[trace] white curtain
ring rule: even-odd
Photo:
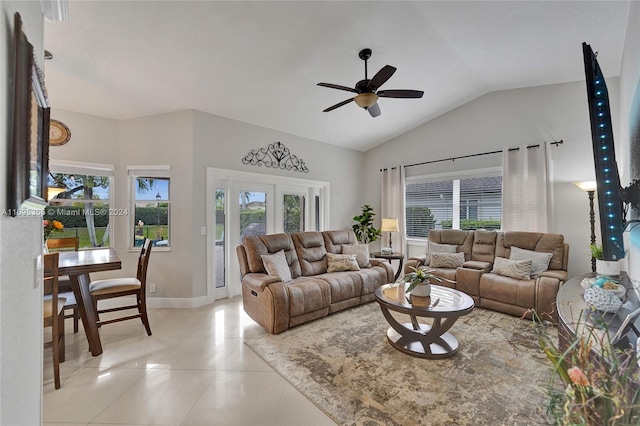
[[[502,230],[545,232],[553,232],[553,197],[551,184],[549,151],[546,142],[536,147],[523,146],[516,149],[511,149],[503,151],[503,179],[502,202]]]
[[[391,168],[382,170],[381,175],[382,182],[381,183],[381,212],[380,219],[385,218],[397,218],[399,231],[391,233],[392,243],[392,247],[395,252],[406,253],[405,204],[405,173],[403,165]],[[389,233],[383,232],[381,236],[381,247],[388,247],[389,243]]]

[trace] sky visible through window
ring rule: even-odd
[[[148,189],[140,189],[140,186],[136,191],[136,200],[143,200],[147,201],[150,200],[155,201],[158,194],[160,194],[162,202],[169,200],[169,179],[163,178],[145,179],[147,178],[138,178],[149,183],[147,185]]]

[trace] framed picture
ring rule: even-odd
[[[48,202],[46,198],[48,166],[49,109],[43,75],[34,58],[33,49],[22,29],[20,15],[16,12],[14,20],[14,86],[13,121],[11,153],[11,177],[8,190],[9,198],[9,210],[12,216],[30,216],[39,215]]]
[[[640,314],[640,307],[627,315],[610,342],[613,344],[617,343],[628,331],[629,328]]]

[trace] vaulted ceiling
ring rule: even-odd
[[[514,1],[435,2],[231,1],[69,1],[69,22],[45,24],[45,48],[54,54],[54,60],[46,62],[46,81],[52,107],[116,119],[126,119],[186,109],[194,109],[332,144],[365,151],[490,91],[584,80],[581,43],[586,42],[599,52],[598,60],[607,76],[619,75],[630,2]],[[374,50],[369,63],[369,78],[384,65],[394,65],[398,70],[381,89],[415,89],[425,91],[423,99],[379,99],[382,115],[374,119],[353,102],[326,114],[322,110],[354,95],[347,92],[317,86],[318,81],[350,86],[364,78],[364,64],[357,54],[364,47]]]

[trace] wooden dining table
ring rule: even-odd
[[[92,301],[89,287],[91,282],[90,273],[100,272],[121,269],[121,261],[113,248],[101,248],[77,251],[59,251],[59,275],[68,275],[74,293],[89,346],[89,349],[93,356],[97,356],[103,353],[97,324],[98,317]]]

